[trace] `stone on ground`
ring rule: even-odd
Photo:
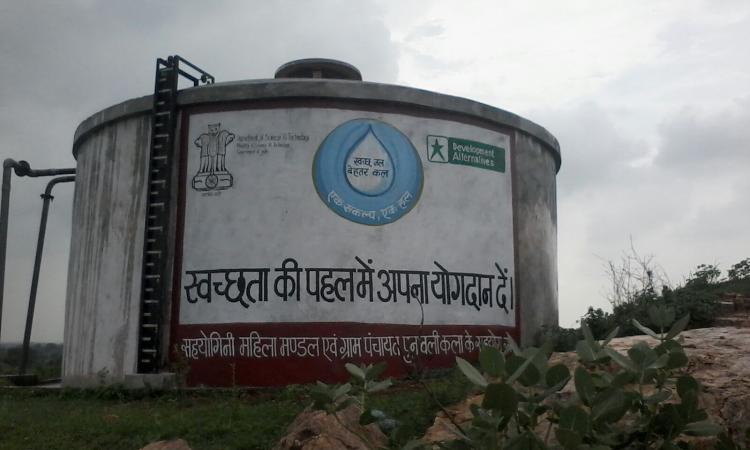
[[[375,424],[364,426],[359,425],[359,418],[361,411],[355,406],[351,406],[337,413],[339,421],[333,415],[329,415],[323,411],[306,410],[299,415],[287,429],[287,433],[273,449],[278,450],[366,450],[370,448],[381,448],[386,446],[388,439]],[[368,440],[371,445],[367,445],[360,436]],[[342,426],[339,420],[346,426]]]

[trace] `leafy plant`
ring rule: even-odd
[[[653,346],[642,340],[622,353],[609,345],[619,331],[616,327],[602,340],[597,340],[584,321],[581,328],[582,339],[574,346],[579,363],[572,373],[565,364],[550,362],[552,344],[520,349],[509,336],[506,351],[485,347],[480,350],[478,367],[459,357],[455,359],[459,370],[483,395],[480,404],[471,404],[472,421],[466,425],[452,421],[455,439],[439,443],[440,449],[453,450],[556,450],[659,449],[670,450],[695,448],[690,438],[717,436],[716,445],[719,450],[741,450],[720,427],[710,421],[699,403],[700,383],[684,371],[689,361],[678,338],[690,321],[689,313],[676,320],[675,309],[662,304],[649,306],[644,321],[633,319],[631,325],[658,342]],[[352,375],[352,382],[341,386],[330,386],[320,383],[316,407],[334,413],[352,404],[362,407],[361,424],[378,423],[383,429],[383,419],[387,417],[382,411],[368,410],[367,393],[386,388],[391,383],[374,381],[385,366],[358,367],[350,364],[346,367]],[[421,448],[421,443],[412,440],[404,449]]]
[[[340,419],[337,413],[355,404],[361,412],[358,424],[364,426],[375,423],[385,433],[391,436],[391,440],[400,440],[399,434],[402,430],[399,423],[381,410],[370,407],[370,395],[384,390],[392,386],[392,381],[388,379],[377,381],[380,376],[386,368],[386,363],[382,362],[374,365],[363,365],[359,366],[349,363],[344,366],[351,376],[350,382],[342,385],[330,385],[320,382],[311,389],[310,394],[313,399],[313,408],[325,411],[334,417],[339,424],[357,437],[370,449],[380,448],[364,435]],[[416,441],[406,443],[403,450],[413,450],[421,447],[421,443]]]
[[[444,447],[452,449],[633,449],[656,448],[664,449],[691,448],[684,436],[711,436],[720,433],[720,428],[707,420],[707,415],[698,405],[700,386],[695,379],[678,371],[689,362],[681,346],[675,339],[690,321],[687,315],[673,324],[675,317],[673,309],[662,306],[649,308],[649,318],[655,329],[650,328],[634,320],[633,325],[660,342],[653,348],[644,342],[637,343],[623,355],[607,345],[619,330],[612,331],[603,342],[597,341],[585,323],[581,326],[584,337],[576,346],[579,363],[572,376],[564,364],[548,365],[549,352],[545,347],[521,350],[511,342],[511,352],[506,355],[494,349],[483,349],[480,353],[480,372],[465,360],[457,358],[458,365],[466,377],[477,385],[484,393],[482,404],[471,409],[474,417],[471,427],[457,434],[458,439]],[[567,398],[559,393],[572,378],[576,394]]]

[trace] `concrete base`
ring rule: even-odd
[[[96,388],[104,386],[119,385],[124,388],[133,390],[142,389],[174,389],[178,387],[176,374],[165,372],[154,374],[128,374],[121,377],[100,377],[70,376],[64,377],[62,381],[63,388],[78,388],[87,389]]]
[[[36,386],[39,382],[37,375],[6,375],[1,377],[0,377],[8,381],[15,386]]]

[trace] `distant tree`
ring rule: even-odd
[[[665,287],[669,287],[669,280],[663,268],[655,262],[654,255],[641,255],[636,249],[631,236],[629,250],[622,253],[619,261],[607,260],[604,267],[609,279],[609,290],[606,295],[607,299],[613,307],[631,303],[645,296],[654,296]]]
[[[713,264],[699,264],[685,282],[686,287],[700,287],[712,285],[719,281],[721,275],[721,271],[717,265]]]
[[[733,265],[728,271],[728,276],[729,280],[735,281],[750,278],[750,258],[747,258]]]

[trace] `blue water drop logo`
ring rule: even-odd
[[[421,194],[423,178],[422,163],[410,139],[394,126],[379,120],[360,118],[342,123],[329,133],[320,145],[313,160],[313,180],[315,188],[322,201],[335,213],[353,222],[368,225],[385,225],[398,220],[415,206]]]
[[[370,127],[366,135],[349,150],[345,164],[346,178],[350,186],[359,193],[370,196],[376,196],[388,191],[395,177],[392,159],[388,151],[377,138]]]

